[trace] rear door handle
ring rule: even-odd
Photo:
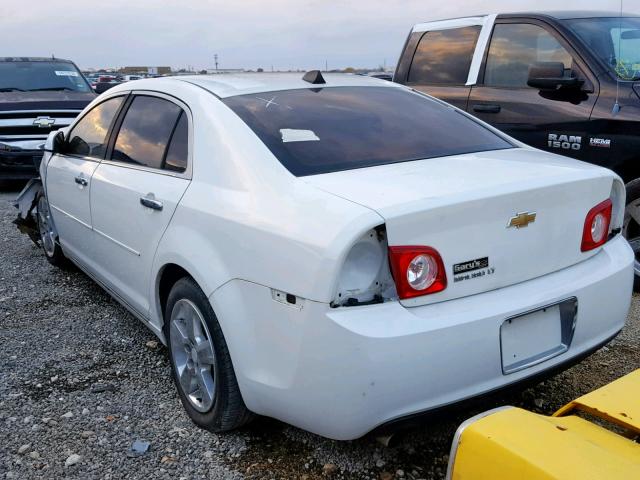
[[[75,183],[80,185],[83,186],[87,186],[89,181],[82,176],[78,176],[74,178],[75,182]]]
[[[474,112],[483,113],[499,113],[501,110],[501,106],[496,104],[476,104],[472,107]]]
[[[146,197],[141,197],[140,200],[141,205],[148,208],[155,210],[161,211],[163,208],[163,204],[159,201],[152,198]]]

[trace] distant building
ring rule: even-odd
[[[242,73],[246,71],[246,70],[241,68],[233,69],[221,69],[223,68],[215,69],[209,69],[209,68],[206,70],[207,74],[217,74]]]
[[[167,66],[127,66],[120,69],[118,73],[127,74],[139,74],[160,75],[164,75],[172,73],[171,67]]]

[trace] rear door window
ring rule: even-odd
[[[182,112],[172,136],[167,152],[163,168],[172,171],[183,172],[187,169],[188,155],[188,122],[186,113]]]
[[[479,123],[447,105],[403,87],[363,87],[313,88],[234,96],[222,99],[253,131],[289,171],[297,176],[303,176],[364,167],[481,151],[510,148],[511,144]]]
[[[538,62],[563,62],[566,71],[571,71],[573,60],[571,54],[562,46],[554,36],[545,29],[536,24],[495,24],[487,57],[484,78],[485,86],[520,88],[529,88],[527,84],[529,65]]]
[[[470,67],[481,26],[469,26],[465,27],[426,32],[418,43],[408,75],[408,83],[430,85],[462,85],[466,84]]]
[[[107,141],[107,135],[112,123],[124,100],[124,96],[119,96],[105,101],[101,103],[88,112],[73,128],[69,134],[69,140],[65,153],[71,155],[86,156],[101,159],[106,151]]]
[[[167,147],[182,114],[182,109],[174,103],[158,97],[139,95],[134,98],[125,115],[117,135],[114,148],[111,156],[111,160],[164,170]]]

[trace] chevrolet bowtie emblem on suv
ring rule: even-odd
[[[33,122],[33,125],[35,125],[41,128],[45,128],[50,127],[55,124],[55,119],[47,116],[39,116],[41,117],[37,117]]]
[[[516,227],[517,229],[527,227],[529,224],[534,222],[536,218],[536,212],[523,212],[518,214],[510,219],[507,228]]]

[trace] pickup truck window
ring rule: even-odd
[[[415,52],[408,76],[408,83],[432,85],[462,85],[466,84],[475,46],[480,32],[481,26],[471,26],[467,27],[444,30],[427,32],[421,37]]]
[[[106,151],[107,135],[111,124],[123,101],[124,97],[120,96],[105,101],[99,104],[88,112],[74,127],[69,136],[69,141],[65,150],[65,154],[94,157],[100,160]]]
[[[399,87],[329,87],[291,90],[233,96],[221,100],[245,122],[292,175],[302,176],[482,151],[512,148],[512,144],[449,106],[423,95]]]
[[[578,36],[603,62],[619,79],[627,81],[640,81],[640,17],[611,18],[598,18],[576,19],[567,20],[566,23]]]
[[[61,91],[92,92],[91,88],[74,64],[69,62],[45,61],[2,61],[0,65],[0,92],[7,91]]]
[[[496,24],[493,33],[486,62],[484,78],[484,84],[488,86],[520,88],[527,88],[528,70],[530,65],[537,62],[562,62],[567,70],[572,68],[572,58],[568,51],[546,30],[538,25],[522,23],[524,24]]]

